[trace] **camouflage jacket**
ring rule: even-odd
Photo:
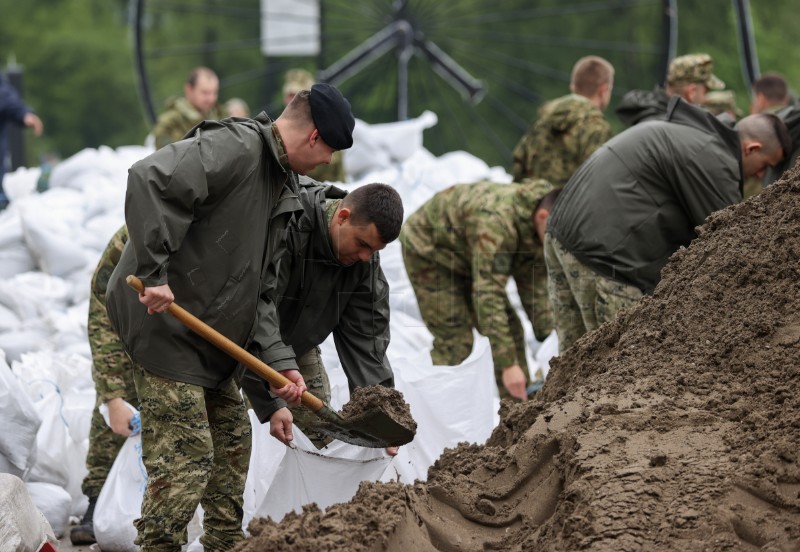
[[[552,329],[551,312],[547,297],[547,275],[542,246],[536,234],[533,219],[534,210],[540,199],[553,188],[543,179],[516,185],[499,184],[486,182],[453,186],[436,194],[405,222],[400,237],[402,247],[423,256],[435,258],[434,252],[446,252],[452,255],[449,266],[459,277],[471,279],[472,301],[478,331],[490,339],[495,365],[505,367],[517,363],[515,345],[506,313],[513,311],[505,288],[510,276],[514,277],[523,307],[532,323],[536,339],[543,340]]]
[[[91,291],[89,301],[88,330],[93,359],[92,374],[98,396],[105,402],[113,398],[125,396],[126,379],[132,378],[132,374],[126,374],[126,370],[130,368],[130,364],[119,362],[120,355],[124,355],[118,338],[111,328],[106,308],[106,292],[109,279],[120,258],[124,247],[128,240],[127,226],[123,225],[113,236],[102,254],[91,280]]]
[[[557,187],[562,187],[586,158],[611,137],[610,126],[599,109],[584,96],[570,94],[547,103],[541,108],[539,118],[530,127],[513,151],[513,168],[512,173],[516,183],[525,178],[541,178],[547,180]]]
[[[665,91],[658,87],[653,90],[631,90],[625,94],[616,109],[616,113],[620,119],[628,128],[642,122],[653,120],[663,120],[666,114],[669,101],[669,97]]]
[[[158,119],[152,131],[155,141],[155,148],[159,149],[164,146],[182,139],[194,127],[204,120],[219,120],[225,117],[223,107],[216,105],[205,117],[182,96],[168,100],[166,111],[159,115]]]

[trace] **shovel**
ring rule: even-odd
[[[369,409],[352,418],[344,418],[317,397],[306,391],[302,394],[301,404],[308,408],[320,418],[322,423],[315,425],[313,429],[347,443],[369,448],[383,448],[405,445],[414,439],[414,430],[403,425],[378,406]],[[178,305],[173,302],[166,311],[190,329],[266,380],[276,388],[280,388],[292,382],[290,380],[250,353]],[[127,284],[140,294],[144,293],[144,284],[136,277],[130,274],[126,279]]]

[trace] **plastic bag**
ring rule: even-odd
[[[34,465],[36,458],[37,432],[41,423],[41,419],[37,413],[34,406],[17,377],[12,372],[6,363],[4,353],[0,350],[0,411],[3,417],[3,430],[0,434],[0,455],[18,471],[15,475],[22,476]]]
[[[139,549],[134,543],[137,531],[132,522],[141,515],[141,507],[147,479],[146,471],[142,461],[141,434],[138,432],[125,441],[116,458],[98,498],[94,516],[94,530],[97,543],[104,552],[133,552]]]

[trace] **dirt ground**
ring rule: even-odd
[[[637,550],[754,550],[781,551],[800,550],[800,256],[800,172],[796,171],[746,203],[715,213],[700,230],[698,240],[672,257],[653,296],[578,342],[571,350],[553,362],[546,384],[533,402],[502,406],[501,423],[484,446],[464,444],[445,452],[430,470],[428,481],[412,485],[364,483],[353,500],[321,512],[312,504],[300,515],[290,514],[280,524],[258,519],[251,526],[252,536],[238,551],[272,550],[297,552],[327,550],[381,551],[574,550],[618,551]]]

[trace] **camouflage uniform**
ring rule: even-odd
[[[330,164],[320,164],[314,169],[307,173],[307,176],[319,182],[345,182],[346,176],[343,161],[343,155],[341,151],[334,151]]]
[[[125,437],[116,434],[108,427],[99,411],[99,406],[115,398],[122,398],[131,403],[136,403],[136,393],[133,381],[132,365],[111,325],[106,309],[106,300],[105,296],[108,280],[119,260],[122,251],[128,239],[127,227],[123,226],[112,238],[103,253],[92,278],[88,322],[89,341],[93,357],[92,373],[97,396],[89,433],[89,446],[86,462],[88,473],[82,484],[82,492],[90,498],[98,496]]]
[[[628,127],[644,122],[663,119],[666,112],[670,97],[663,89],[657,87],[654,91],[638,90],[632,90],[626,93],[618,104],[616,112],[621,121]],[[667,76],[667,82],[672,87],[678,87],[692,83],[705,84],[709,90],[724,90],[724,82],[713,74],[713,59],[707,54],[699,53],[685,55],[674,58],[670,63]]]
[[[463,361],[471,352],[473,340],[472,327],[490,339],[498,388],[502,396],[508,396],[502,382],[502,369],[518,363],[526,372],[525,345],[523,327],[507,296],[505,288],[509,277],[514,277],[524,309],[531,320],[536,338],[542,340],[551,332],[551,314],[547,299],[546,274],[542,249],[533,224],[534,210],[540,199],[553,188],[547,181],[538,180],[516,185],[495,184],[486,182],[453,186],[438,193],[407,219],[400,235],[405,266],[415,292],[423,320],[434,337],[432,361],[440,365],[454,365]]]
[[[612,136],[611,128],[600,110],[586,97],[574,93],[546,103],[542,108],[538,120],[533,123],[513,151],[513,168],[512,173],[517,183],[525,178],[545,178],[556,187],[562,187],[587,157]]]
[[[167,103],[167,109],[159,115],[158,119],[152,131],[155,141],[155,148],[159,149],[166,145],[180,140],[195,126],[204,120],[219,120],[225,118],[226,114],[222,106],[215,105],[207,115],[202,114],[184,97],[171,98]]]
[[[136,542],[143,552],[158,550],[178,552],[187,540],[187,527],[199,502],[204,509],[202,544],[207,552],[229,549],[244,538],[241,523],[243,512],[243,496],[252,440],[251,427],[234,377],[213,389],[161,377],[136,365],[133,372],[141,409],[143,460],[149,477],[142,505],[142,516],[134,521],[138,534]],[[171,469],[176,465],[182,466],[180,470]],[[160,512],[149,516],[144,512]]]
[[[563,353],[582,336],[616,317],[621,310],[637,303],[643,294],[638,288],[601,276],[582,263],[564,248],[557,240],[548,233],[545,236],[544,253],[548,271],[548,290],[556,332],[559,340],[559,352]]]

